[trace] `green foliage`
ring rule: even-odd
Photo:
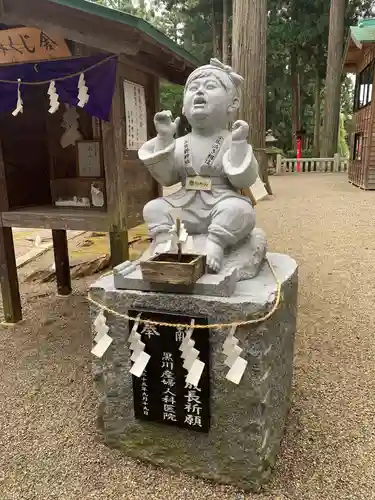
[[[117,10],[129,13],[134,14],[136,13],[136,9],[133,4],[131,0],[90,0],[96,3],[97,3]]]
[[[345,158],[349,158],[349,148],[347,142],[347,133],[345,127],[345,117],[343,113],[342,114],[341,112],[340,117],[339,139],[338,151],[341,156]]]
[[[178,85],[171,84],[167,82],[163,81],[160,85],[160,103],[161,109],[170,110],[172,113],[173,117],[180,116],[182,111],[183,95],[183,87]]]
[[[302,149],[301,156],[303,158],[314,158],[314,153],[312,149],[304,149],[303,151]],[[297,154],[296,150],[289,150],[288,149],[286,158],[297,158]]]
[[[292,149],[292,124],[291,115],[292,99],[290,66],[291,49],[296,50],[297,54],[300,78],[301,102],[301,125],[306,129],[306,144],[312,144],[315,116],[315,91],[317,70],[321,81],[322,109],[324,94],[324,80],[326,71],[330,0],[268,0],[267,81],[266,129],[271,128],[274,134],[279,140],[278,146],[285,150]],[[182,45],[202,62],[208,61],[213,54],[213,29],[214,25],[220,38],[222,19],[222,0],[151,0],[138,2],[138,7],[133,6],[132,0],[95,0],[99,3],[143,17],[154,25],[177,43]],[[370,15],[375,4],[375,0],[347,0],[347,8],[345,22],[346,28],[357,23],[358,19]],[[174,116],[179,115],[182,107],[182,88],[162,82],[161,87],[161,104],[163,108],[172,110]],[[344,123],[348,123],[352,111],[353,85],[349,78],[343,78],[341,110],[344,116]],[[229,0],[229,12],[231,12],[233,1]],[[231,18],[229,18],[229,34],[231,31]]]

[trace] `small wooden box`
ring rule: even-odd
[[[140,263],[143,279],[151,283],[162,283],[178,285],[190,285],[196,282],[199,278],[205,274],[206,268],[206,255],[183,254],[181,261],[177,261],[177,254],[167,253],[163,253],[149,259]]]

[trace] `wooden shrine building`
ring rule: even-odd
[[[144,204],[158,195],[158,186],[137,158],[137,150],[153,133],[153,117],[159,102],[159,77],[182,85],[198,62],[184,50],[146,22],[138,18],[83,0],[0,0],[0,124],[0,275],[5,321],[13,323],[19,321],[22,316],[12,233],[12,227],[51,228],[54,247],[58,293],[66,296],[71,290],[66,230],[95,230],[109,233],[112,263],[116,265],[128,258],[127,230],[140,223]]]
[[[356,26],[350,28],[344,56],[344,72],[356,74],[353,116],[355,130],[350,142],[350,159],[348,173],[350,183],[367,190],[375,189],[375,99],[373,94],[375,58],[375,19],[364,19]]]

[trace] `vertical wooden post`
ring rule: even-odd
[[[102,121],[102,138],[104,162],[106,184],[107,204],[109,222],[111,265],[115,266],[129,259],[127,220],[127,190],[124,162],[124,142],[125,134],[122,113],[123,99],[121,99],[121,92],[123,95],[123,82],[118,70],[117,70],[115,91],[114,93],[111,111],[111,116],[109,122]]]
[[[52,235],[53,245],[55,264],[57,287],[58,296],[59,295],[65,296],[70,294],[72,290],[71,286],[71,282],[69,258],[68,247],[67,234],[66,230],[62,230],[52,230]]]
[[[12,230],[10,227],[2,227],[0,224],[0,278],[2,297],[4,316],[6,323],[16,323],[22,320],[22,311],[18,280],[15,254]]]
[[[159,78],[153,75],[148,75],[148,82],[146,90],[146,102],[147,110],[151,110],[147,114],[147,123],[148,139],[152,139],[156,134],[154,123],[154,117],[157,112],[160,111],[160,85]],[[156,180],[152,178],[153,189],[155,198],[163,196],[163,186],[159,184]]]
[[[265,143],[266,85],[266,66],[267,52],[266,48],[267,36],[267,0],[243,0],[234,2],[233,15],[232,58],[234,69],[244,77],[242,101],[238,115],[251,125],[249,138],[259,165],[259,173],[269,195],[273,195],[268,176],[268,165]]]
[[[2,151],[1,142],[0,143],[0,284],[2,295],[4,318],[7,323],[16,323],[22,320],[22,311],[17,272],[16,260],[14,246],[12,228],[6,227],[2,227],[1,213],[9,210],[9,204],[6,177],[5,168]]]

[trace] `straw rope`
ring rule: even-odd
[[[87,68],[65,76],[55,78],[51,78],[47,80],[39,81],[37,82],[19,81],[19,79],[15,80],[1,80],[0,78],[0,83],[21,85],[27,86],[44,85],[49,83],[54,80],[55,82],[67,80],[71,78],[79,76],[83,73],[85,73],[103,64],[109,60],[117,57],[117,55],[111,55],[92,65]]]

